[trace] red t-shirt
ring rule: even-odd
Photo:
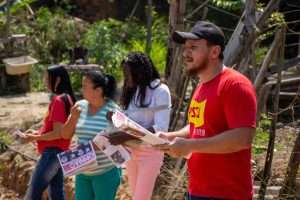
[[[210,81],[199,85],[194,94],[189,109],[190,138],[203,138],[212,137],[230,129],[245,127],[256,127],[256,98],[255,91],[250,81],[244,76],[238,72],[229,68],[225,68],[220,74]],[[249,200],[252,196],[251,152],[251,148],[233,153],[219,154],[193,153],[191,157],[188,161],[189,179],[189,193],[195,196],[221,198],[239,200]]]
[[[65,110],[65,105],[62,99],[62,96],[58,95],[53,97],[48,107],[48,111],[45,118],[44,117],[44,122],[43,127],[39,130],[39,134],[41,134],[41,135],[53,130],[53,124],[56,122],[65,123],[68,117]],[[69,139],[55,139],[57,140],[45,141],[37,141],[38,152],[41,153],[48,147],[56,147],[64,151],[69,149],[70,141]]]

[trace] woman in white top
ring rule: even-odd
[[[169,126],[170,116],[171,99],[169,89],[165,84],[161,83],[159,73],[148,56],[140,52],[133,52],[128,55],[127,58],[122,61],[122,65],[124,76],[124,83],[121,98],[121,105],[129,117],[142,126],[150,130],[154,134],[159,131],[167,131]],[[156,179],[160,172],[160,169],[163,163],[163,153],[160,152],[148,146],[142,144],[131,148],[132,158],[127,164],[126,167],[129,180],[129,184],[132,194],[134,200],[150,200],[151,198]]]

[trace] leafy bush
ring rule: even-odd
[[[152,48],[150,54],[150,56],[154,64],[161,74],[163,74],[165,69],[166,61],[167,47],[161,42],[157,41],[153,41],[152,44]],[[146,44],[146,42],[145,41],[141,41],[135,40],[131,42],[132,44],[131,51],[144,51]]]
[[[81,45],[80,42],[81,35],[84,33],[87,27],[87,24],[75,20],[71,17],[66,15],[63,10],[56,10],[52,12],[47,8],[40,8],[35,14],[35,18],[29,18],[27,14],[24,10],[21,10],[15,14],[14,19],[11,23],[10,28],[10,32],[16,34],[22,33],[29,36],[28,43],[28,52],[38,59],[42,63],[57,63],[68,58],[67,50]]]
[[[46,86],[45,86],[43,81],[43,77],[46,67],[45,65],[39,64],[35,64],[32,69],[30,74],[30,78],[31,86],[33,92],[44,91],[46,90]]]
[[[245,0],[213,0],[212,3],[218,7],[231,11],[238,11],[242,9],[245,3]]]
[[[70,76],[72,88],[73,90],[76,94],[81,93],[82,83],[82,75],[80,73],[74,72],[75,73],[71,73]]]
[[[123,58],[126,53],[126,46],[122,42],[123,38],[125,38],[125,32],[122,28],[122,22],[115,20],[110,19],[106,20],[100,21],[92,25],[91,27],[84,36],[83,43],[89,51],[89,56],[90,62],[96,63],[104,66],[104,70],[108,73],[115,74],[118,76],[117,68],[119,64],[121,59]]]
[[[18,8],[18,12],[14,12],[10,28],[12,34],[25,34],[29,37],[27,45],[28,45],[27,52],[39,60],[39,65],[34,66],[31,76],[32,91],[40,91],[45,89],[42,81],[43,71],[44,67],[49,65],[68,61],[68,54],[67,49],[71,49],[75,47],[82,46],[89,50],[89,63],[94,63],[102,65],[105,72],[113,74],[119,81],[122,77],[122,72],[119,66],[121,61],[129,52],[138,50],[144,52],[145,50],[145,42],[147,33],[146,32],[145,24],[141,24],[141,22],[134,18],[126,22],[111,19],[103,20],[97,22],[93,24],[89,24],[85,22],[79,21],[65,14],[63,10],[58,9],[51,11],[47,8],[41,8],[35,12],[35,16],[31,16],[23,9]],[[157,13],[153,12],[152,41],[153,41],[151,55],[150,55],[161,73],[163,72],[166,57],[167,35],[167,19],[158,17]],[[71,80],[76,91],[81,87],[81,76],[72,72]]]
[[[52,14],[47,8],[42,8],[38,10],[36,19],[31,26],[33,31],[29,33],[31,37],[31,42],[33,53],[44,63],[57,63],[67,58],[67,50],[81,45],[79,41],[81,36],[85,31],[86,25],[76,21],[72,18],[65,15],[62,10],[58,10]]]
[[[12,139],[6,132],[0,131],[0,153],[4,152],[7,148],[7,144],[8,145],[12,143]]]
[[[121,61],[128,52],[133,51],[145,51],[146,29],[144,26],[139,24],[135,19],[130,22],[123,22],[112,19],[100,21],[92,25],[83,38],[83,43],[85,47],[89,49],[89,55],[90,61],[104,66],[104,71],[112,74],[118,79],[122,78],[122,73],[119,67]],[[167,37],[166,22],[165,18],[159,18],[155,13],[153,18],[155,18],[152,29],[153,39],[151,55],[154,62],[162,73],[165,65]]]

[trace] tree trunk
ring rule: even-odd
[[[147,36],[146,47],[145,52],[149,55],[150,55],[152,43],[152,0],[146,0],[148,1],[147,10]]]

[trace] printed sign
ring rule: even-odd
[[[81,172],[85,169],[92,167],[92,165],[96,165],[96,155],[93,146],[91,142],[87,143],[80,144],[73,149],[57,154],[58,158],[64,174],[65,176],[69,176],[77,174]]]

